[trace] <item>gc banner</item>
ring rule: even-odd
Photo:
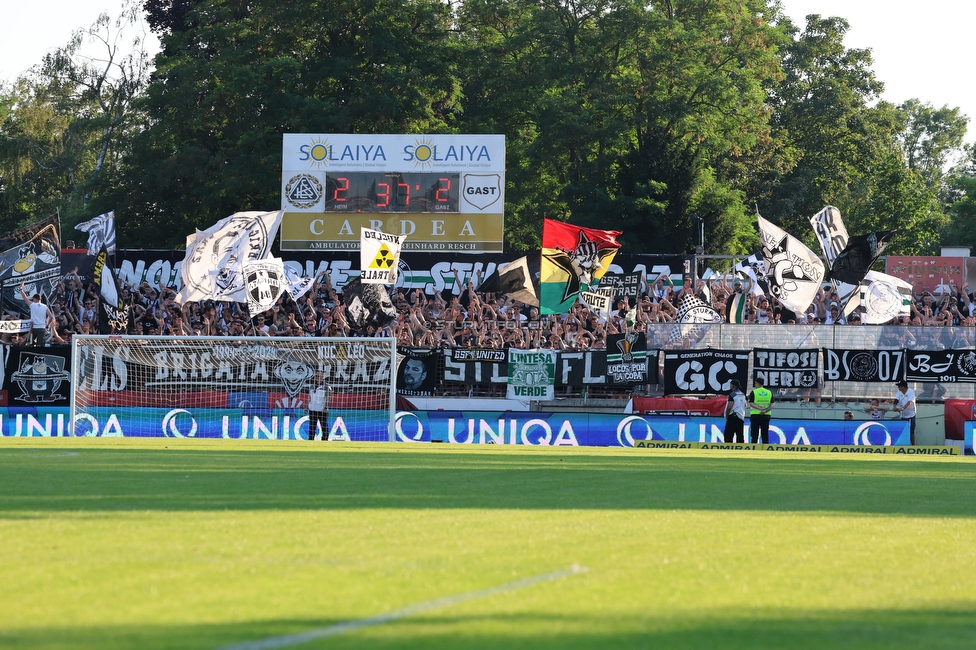
[[[947,383],[956,382],[976,382],[976,351],[970,350],[957,350],[923,351],[907,350],[907,364],[906,379],[910,381]]]
[[[677,394],[691,394],[704,395],[730,392],[732,379],[737,379],[743,387],[747,386],[749,351],[739,351],[704,350],[705,351],[665,351],[664,370],[664,390],[666,395]]]
[[[824,380],[831,381],[879,382],[888,383],[894,382],[904,377],[904,350],[858,350],[824,349]]]
[[[820,354],[819,349],[801,350],[755,349],[753,353],[753,377],[763,379],[766,387],[812,388],[818,385],[819,362]]]

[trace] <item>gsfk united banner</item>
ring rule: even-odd
[[[510,349],[508,361],[508,383],[507,398],[522,400],[554,400],[555,362],[555,353],[550,350],[522,350]]]

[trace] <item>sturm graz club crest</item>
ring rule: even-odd
[[[321,182],[311,174],[303,173],[291,177],[287,183],[285,189],[285,195],[286,199],[291,206],[300,210],[307,210],[315,207],[321,200],[323,196],[323,187]]]
[[[63,400],[68,397],[67,385],[70,375],[65,369],[65,359],[59,356],[25,352],[21,352],[18,369],[11,377],[12,382],[19,387],[21,393],[13,399],[28,403],[45,403]]]
[[[271,308],[284,288],[284,280],[281,270],[281,265],[265,264],[260,262],[248,263],[244,276],[246,292],[251,313],[255,313]]]

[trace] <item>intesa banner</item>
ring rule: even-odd
[[[555,363],[555,353],[550,350],[520,350],[509,348],[507,398],[521,400],[543,400],[550,401],[554,399]]]

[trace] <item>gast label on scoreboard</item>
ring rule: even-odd
[[[499,252],[503,250],[505,167],[505,140],[503,135],[428,135],[287,134],[283,135],[281,250],[359,250],[361,227],[406,237],[403,248],[410,251]]]

